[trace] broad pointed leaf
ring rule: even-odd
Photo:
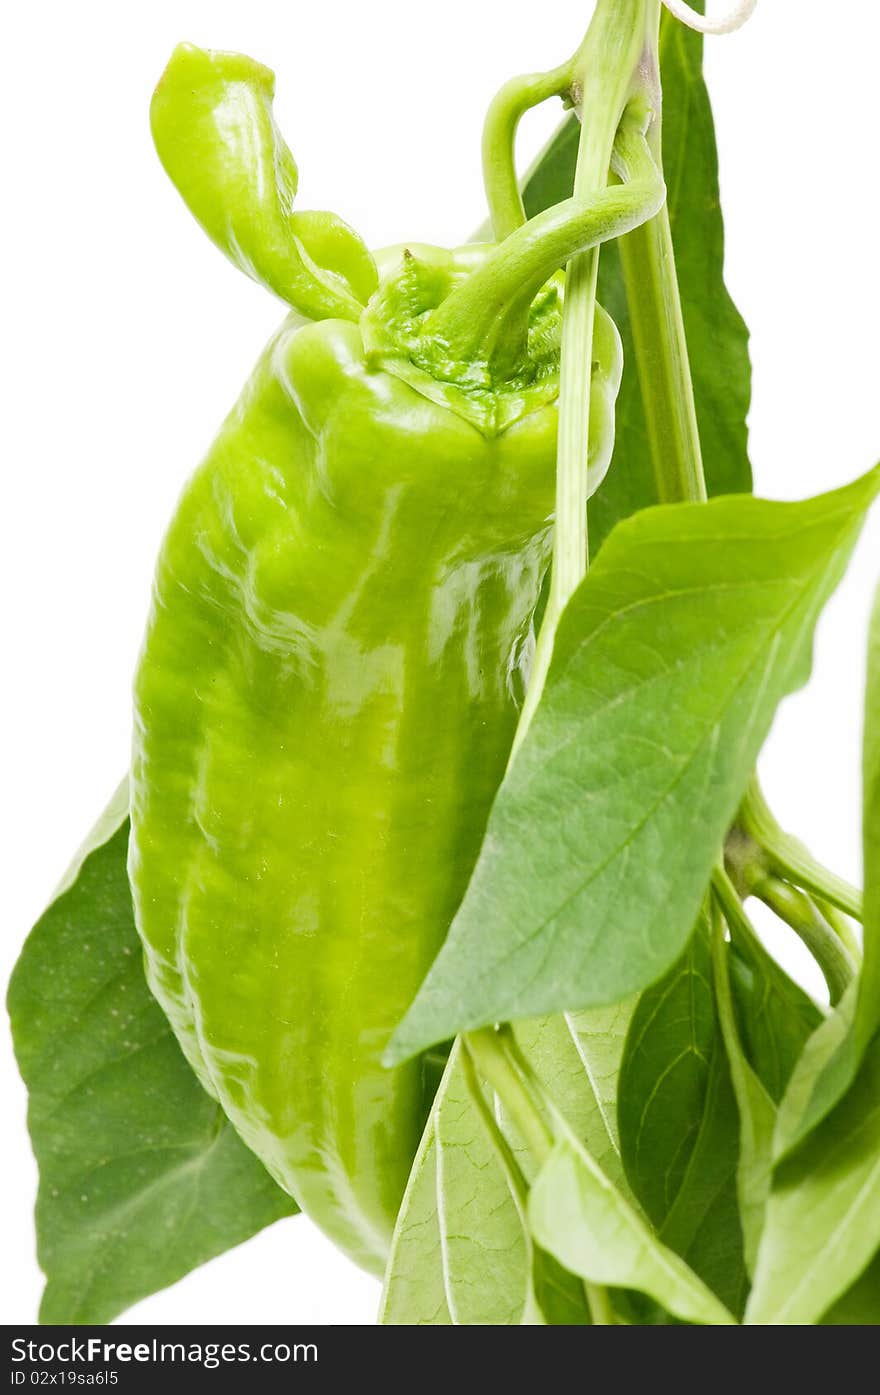
[[[664,978],[641,996],[630,1027],[620,1074],[618,1115],[624,1164],[632,1188],[655,1227],[663,1226],[681,1188],[700,1129],[717,1035],[710,951],[701,923],[679,960]]]
[[[823,1020],[823,1015],[814,1002],[784,971],[757,940],[747,941],[737,938],[734,930],[734,941],[729,950],[730,976],[742,1049],[749,1063],[772,1101],[778,1104],[782,1098],[807,1040]]]
[[[442,1243],[447,1297],[451,1318],[458,1325],[515,1325],[521,1323],[528,1302],[531,1273],[531,1245],[517,1204],[478,1111],[474,1108],[459,1060],[461,1046],[455,1045],[436,1112],[438,1221]]]
[[[432,1113],[413,1165],[396,1224],[379,1315],[379,1322],[386,1325],[448,1325],[452,1323],[446,1292],[444,1260],[437,1207],[437,1163],[434,1117]]]
[[[745,1321],[753,1324],[800,1325],[815,1323],[861,1277],[880,1246],[880,1041],[878,1037],[869,1049],[854,1084],[844,1098],[788,1160],[776,1168]]]
[[[780,700],[809,676],[812,631],[824,604],[842,575],[867,511],[880,488],[880,468],[845,488],[801,503],[774,503],[743,496],[646,510],[619,525],[563,614],[544,697],[525,741],[496,798],[475,872],[447,940],[388,1052],[395,1061],[461,1029],[616,1001],[658,979],[681,952],[696,919],[712,869]]]
[[[608,1136],[618,1154],[620,1149],[617,1109],[619,1090],[619,1075],[629,1027],[638,1002],[638,994],[606,1007],[590,1009],[566,1014],[566,1019],[585,1069]],[[602,1162],[598,1152],[593,1152],[598,1161]]]
[[[735,1319],[678,1255],[664,1246],[573,1137],[560,1137],[530,1192],[528,1210],[534,1239],[568,1270],[594,1284],[638,1290],[649,1295],[675,1316],[694,1323],[731,1324]]]
[[[126,875],[127,789],[122,789],[82,850],[57,895],[28,938],[10,983],[8,1002],[17,1057],[29,1094],[29,1126],[41,1176],[36,1214],[39,1259],[48,1279],[39,1316],[46,1323],[105,1323],[143,1297],[167,1285],[297,1208],[234,1133],[218,1105],[205,1094],[179,1050],[167,1021],[146,986]]]
[[[740,1041],[730,977],[731,950],[724,937],[724,923],[720,919],[714,933],[712,950],[716,998],[720,1026],[739,1117],[739,1139],[737,1173],[737,1192],[746,1263],[750,1274],[754,1272],[757,1253],[764,1224],[767,1200],[771,1185],[773,1157],[773,1139],[777,1113],[775,1104],[746,1057]]]
[[[820,1325],[880,1325],[880,1255],[857,1282],[823,1317]]]
[[[618,1111],[623,1159],[631,1185],[663,1241],[677,1251],[734,1312],[742,1310],[746,1284],[735,1184],[738,1149],[738,1119],[717,1022],[710,947],[706,924],[702,915],[685,951],[666,976],[642,995],[632,1021],[620,1074]]]
[[[471,1095],[462,1063],[460,1043],[456,1043],[450,1055],[399,1215],[387,1271],[380,1320],[387,1325],[453,1323],[457,1325],[584,1324],[590,1320],[582,1285],[533,1243],[525,1217],[524,1194],[513,1187]],[[533,1070],[550,1074],[559,1088],[559,1098],[576,1120],[596,1135],[596,1106],[567,1027],[561,1018],[554,1024],[522,1024],[521,1049],[528,1051]],[[532,1165],[509,1126],[505,1126],[508,1145],[529,1171]]]
[[[857,986],[849,991],[811,1045],[811,1051],[799,1065],[782,1113],[777,1141],[777,1157],[794,1148],[843,1096],[854,1079],[869,1043],[880,1026],[880,595],[878,591],[870,628],[864,735],[863,770],[864,939],[864,956]]]
[[[616,1131],[616,1082],[608,1073],[603,1076],[614,1091],[614,1100],[599,1097],[600,1082],[598,1076],[611,1068],[611,1053],[616,1049],[620,1061],[626,1019],[616,1004],[612,1009],[598,1009],[571,1016],[561,1015],[540,1019],[530,1019],[513,1025],[515,1036],[533,1071],[573,1132],[585,1145],[617,1186],[627,1189]],[[534,1164],[526,1151],[519,1156],[522,1167],[531,1181]],[[605,1055],[599,1060],[594,1044],[601,1031]]]

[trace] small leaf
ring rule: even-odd
[[[394,1232],[378,1321],[385,1325],[448,1325],[452,1323],[446,1296],[443,1255],[437,1208],[437,1171],[433,1113],[413,1164]]]
[[[880,1041],[878,1037],[867,1052],[856,1080],[845,1097],[789,1159],[776,1168],[745,1321],[754,1324],[802,1325],[815,1323],[850,1288],[868,1266],[880,1246]]]
[[[480,1116],[475,1110],[460,1062],[461,1045],[455,1045],[436,1114],[438,1212],[448,1305],[452,1321],[458,1325],[507,1325],[520,1323],[527,1303],[531,1264],[531,1245],[518,1208]]]
[[[713,938],[712,948],[715,986],[719,1020],[739,1117],[739,1155],[737,1167],[737,1190],[746,1264],[750,1275],[754,1271],[771,1183],[773,1158],[773,1140],[777,1111],[774,1103],[745,1056],[740,1042],[729,972],[730,949],[724,937],[724,922],[719,919]]]
[[[682,1185],[700,1128],[717,1034],[709,944],[701,921],[686,949],[669,973],[641,996],[630,1027],[621,1068],[618,1113],[623,1158],[629,1182],[652,1223],[660,1229],[670,1212]]]
[[[857,1282],[823,1317],[820,1325],[880,1325],[880,1256],[878,1256]]]
[[[532,1232],[538,1244],[554,1256],[567,1269],[594,1284],[635,1289],[647,1294],[676,1316],[693,1323],[731,1324],[735,1319],[676,1254],[661,1243],[573,1137],[559,1138],[530,1192],[528,1210]]]
[[[798,1068],[780,1114],[776,1151],[777,1158],[794,1149],[845,1095],[856,1075],[869,1043],[880,1026],[880,594],[878,590],[870,626],[864,727],[863,778],[864,952],[858,983],[852,986],[829,1019],[818,1030]]]
[[[456,1043],[450,1056],[399,1215],[387,1271],[380,1321],[387,1324],[586,1324],[590,1320],[581,1284],[532,1243],[525,1215],[524,1194],[513,1187],[467,1084],[460,1043]],[[553,1022],[518,1024],[518,1042],[536,1073],[555,1083],[557,1100],[592,1137],[605,1138],[601,1117],[568,1027],[561,1018]],[[502,1118],[508,1146],[525,1172],[531,1170],[530,1159]]]
[[[839,491],[801,503],[774,503],[743,496],[646,510],[619,525],[563,614],[545,693],[525,741],[496,798],[475,872],[444,946],[394,1039],[388,1059],[396,1062],[458,1031],[496,1022],[615,1002],[658,979],[681,952],[696,919],[719,847],[738,807],[780,698],[807,680],[815,620],[842,575],[868,508],[880,488],[880,469]]]
[[[28,1124],[41,1175],[37,1207],[38,1255],[48,1280],[39,1316],[44,1323],[105,1323],[138,1300],[167,1285],[297,1208],[237,1137],[219,1107],[201,1090],[143,976],[141,947],[134,926],[126,868],[128,836],[127,791],[123,790],[102,818],[25,945],[10,983],[8,1005],[18,1063],[30,1094]]]
[[[864,915],[864,952],[856,1020],[857,1039],[860,1044],[868,1042],[880,1026],[880,590],[877,591],[870,628],[865,715],[863,767],[863,845],[865,876]]]
[[[735,1183],[738,1142],[738,1120],[717,1023],[712,976],[711,951],[705,919],[702,915],[683,955],[664,978],[641,996],[630,1028],[620,1076],[618,1113],[624,1162],[634,1191],[665,1244],[677,1251],[730,1308],[737,1312],[744,1303],[746,1283]]]
[[[591,1325],[591,1316],[582,1282],[559,1264],[557,1260],[532,1243],[532,1263],[530,1292],[523,1320],[523,1325]]]
[[[735,939],[728,952],[731,983],[742,1048],[749,1063],[773,1102],[780,1103],[808,1038],[824,1020],[822,1013],[810,997],[793,981],[768,953],[757,939]]]
[[[521,1210],[470,1096],[462,1064],[462,1047],[457,1041],[450,1054],[399,1213],[387,1268],[380,1320],[385,1325],[518,1324],[527,1316],[529,1321],[541,1321],[540,1306],[533,1295],[531,1279],[532,1248]]]
[[[614,1091],[615,1081],[610,1074],[612,1054],[622,1055],[628,1009],[616,1005],[610,1009],[598,1009],[569,1017],[562,1015],[516,1023],[513,1029],[518,1043],[536,1075],[573,1132],[585,1145],[616,1185],[627,1189],[616,1133],[616,1089],[612,1098],[600,1099],[597,1093],[600,1071],[607,1085]],[[524,1171],[531,1181],[532,1167],[530,1155],[524,1150],[518,1154]]]
[[[566,1019],[589,1079],[593,1094],[600,1109],[607,1134],[616,1152],[620,1152],[617,1106],[620,1070],[630,1023],[638,1002],[638,994],[610,1006],[585,1010],[566,1014]],[[599,1164],[606,1167],[598,1152],[591,1149]]]

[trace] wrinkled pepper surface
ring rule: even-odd
[[[151,116],[159,156],[198,220],[235,262],[293,306],[181,499],[161,551],[147,632],[136,678],[130,874],[150,982],[195,1070],[278,1181],[354,1259],[380,1271],[430,1099],[420,1062],[385,1070],[379,1057],[440,946],[467,883],[509,754],[532,643],[532,617],[549,558],[553,506],[562,278],[554,273],[579,243],[575,220],[530,224],[497,248],[479,244],[451,252],[411,244],[373,258],[357,235],[331,214],[293,212],[297,170],[271,118],[272,74],[247,58],[180,47],[157,88]],[[621,366],[618,334],[606,315],[597,312],[591,397],[590,488],[595,488],[608,465]]]

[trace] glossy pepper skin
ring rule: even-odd
[[[514,384],[496,412],[485,392],[440,380],[393,345],[428,303],[440,301],[490,254],[487,248],[406,248],[381,257],[379,288],[359,315],[313,320],[294,310],[264,353],[207,457],[184,491],[159,557],[149,624],[136,677],[130,874],[149,980],[200,1078],[283,1187],[360,1265],[380,1273],[428,1105],[420,1062],[385,1070],[380,1055],[432,962],[465,889],[511,746],[532,639],[531,621],[549,556],[557,423],[552,383]],[[617,333],[604,315],[597,330],[591,462],[597,478],[608,464],[620,363]],[[558,328],[559,286],[553,284],[536,312],[538,341]]]
[[[293,210],[298,183],[298,168],[275,123],[272,108],[275,80],[271,70],[243,55],[202,50],[191,44],[179,44],[157,86],[150,107],[151,130],[164,168],[207,234],[242,271],[312,318],[338,316],[357,320],[364,302],[376,288],[376,269],[372,258],[358,235],[333,213]]]

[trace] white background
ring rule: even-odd
[[[153,557],[177,493],[230,405],[283,309],[225,262],[188,216],[152,153],[146,113],[152,87],[177,40],[246,51],[277,70],[277,114],[301,169],[300,206],[335,209],[375,245],[408,238],[454,244],[482,220],[478,133],[486,102],[505,76],[557,63],[577,44],[592,6],[580,0],[443,0],[442,7],[409,0],[321,0],[157,0],[134,6],[111,0],[46,1],[6,8],[0,126],[3,133],[3,517],[4,677],[2,691],[4,900],[1,976],[5,982],[25,933],[127,764],[130,678],[145,614]],[[763,0],[741,34],[707,41],[707,69],[716,111],[726,213],[728,283],[751,327],[755,378],[751,449],[759,493],[792,499],[846,482],[880,457],[877,81],[880,11],[870,0]],[[871,592],[880,570],[880,509],[869,524],[852,568],[821,623],[812,686],[786,703],[761,764],[774,809],[841,873],[859,877],[858,774],[864,639]],[[302,1217],[280,1224],[129,1312],[128,1322],[371,1322],[378,1286],[352,1268]],[[3,1322],[33,1321],[40,1289],[29,1215],[37,1181],[24,1125],[25,1098],[3,1034]],[[556,121],[558,107],[523,130],[522,155],[529,159]]]

